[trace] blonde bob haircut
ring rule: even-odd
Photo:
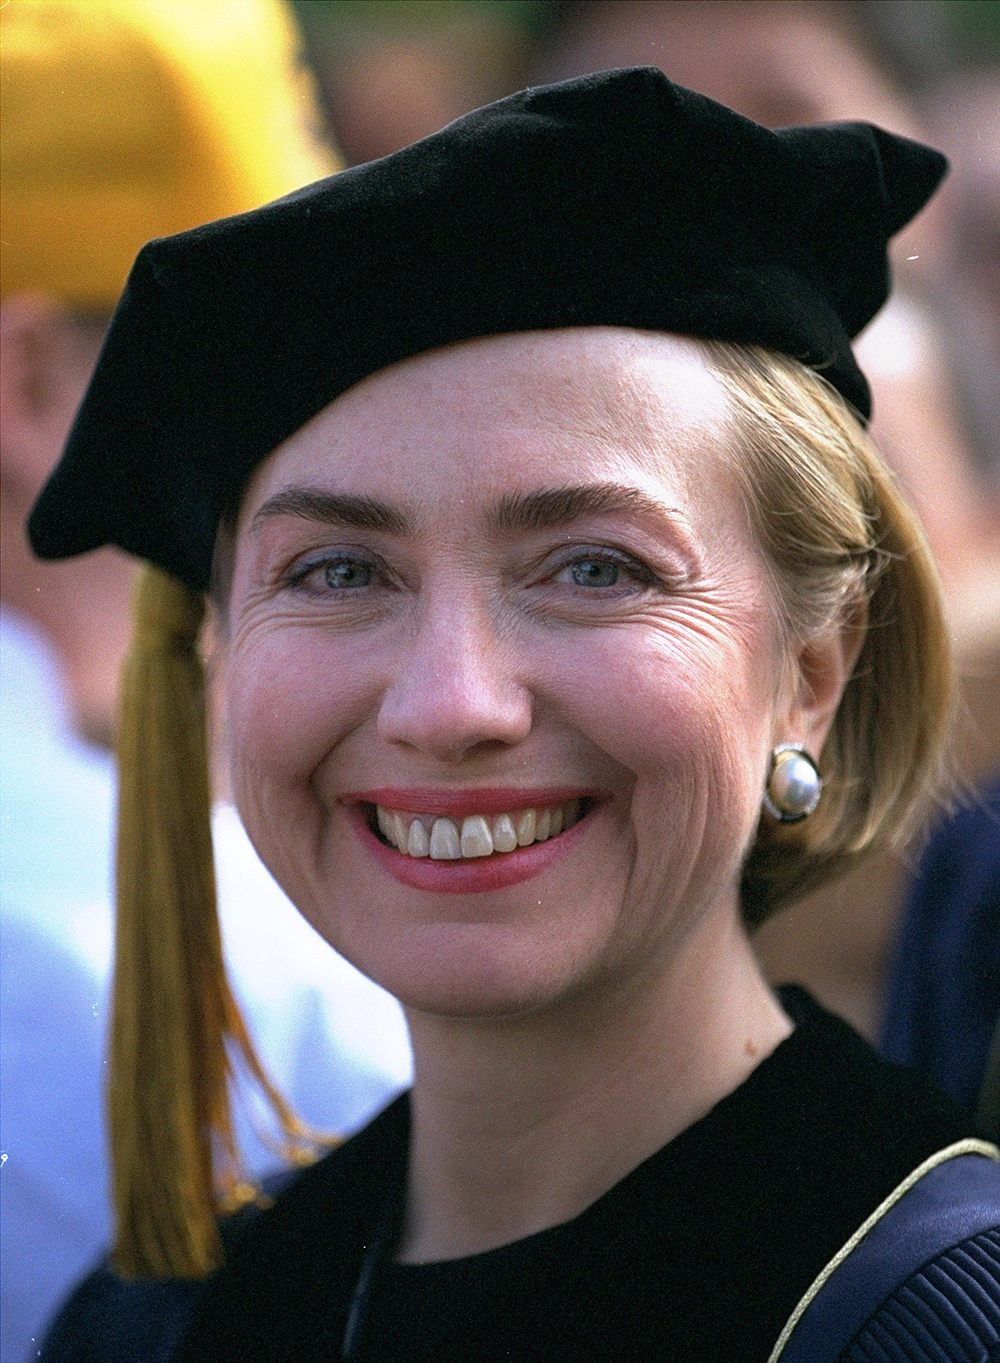
[[[780,825],[764,814],[743,869],[742,902],[744,920],[753,927],[782,906],[838,876],[871,852],[901,844],[912,835],[930,799],[941,789],[953,701],[952,661],[939,581],[923,531],[878,450],[844,399],[819,374],[789,357],[751,346],[703,341],[702,348],[732,405],[735,467],[751,523],[768,562],[789,640],[804,641],[842,623],[863,630],[863,644],[818,761],[825,787],[817,810],[800,823]]]

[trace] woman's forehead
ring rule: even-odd
[[[291,479],[361,488],[361,483],[497,478],[530,478],[535,470],[548,483],[582,472],[610,473],[623,464],[643,466],[650,475],[684,479],[691,463],[703,464],[707,446],[716,446],[727,419],[726,394],[695,341],[685,337],[620,328],[592,327],[481,338],[417,356],[368,377],[334,401],[285,441],[256,472],[245,504],[258,505]]]

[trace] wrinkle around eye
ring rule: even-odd
[[[735,659],[753,654],[757,638],[761,632],[776,633],[772,609],[766,595],[716,583],[707,588],[679,595],[659,610],[646,608],[646,623],[654,626],[680,648],[698,650],[706,644]]]
[[[365,593],[333,592],[311,596],[257,591],[243,599],[235,616],[229,642],[231,655],[262,646],[270,647],[275,639],[281,639],[290,631],[297,635],[304,631],[334,638],[347,637],[382,627],[391,616],[383,601],[376,601]],[[347,596],[357,605],[332,609],[329,603],[331,596],[339,602]],[[294,647],[291,643],[285,643],[282,648]]]

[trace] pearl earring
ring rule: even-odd
[[[816,765],[807,752],[796,744],[786,743],[775,747],[772,753],[770,769],[763,798],[764,807],[778,822],[791,823],[804,819],[814,811],[820,799],[823,783]]]

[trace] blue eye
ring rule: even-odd
[[[343,554],[300,563],[289,571],[285,579],[285,584],[292,589],[312,595],[322,595],[331,591],[340,592],[369,587],[375,582],[379,574],[377,565],[362,558]]]
[[[374,576],[372,566],[360,560],[345,558],[328,561],[323,566],[323,579],[327,587],[337,589],[358,588],[370,585]]]
[[[593,558],[579,560],[570,566],[571,576],[574,583],[578,586],[604,588],[619,585],[621,573],[621,566],[611,561]]]

